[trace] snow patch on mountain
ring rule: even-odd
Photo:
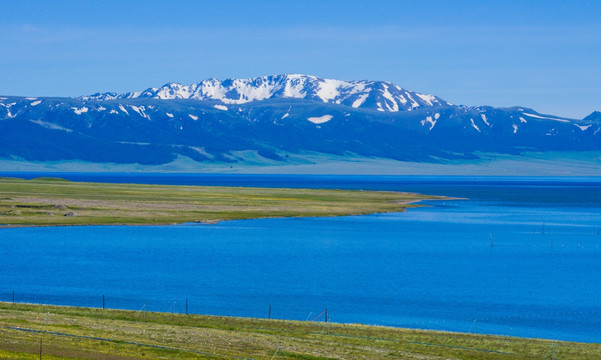
[[[13,118],[17,115],[11,113],[10,108],[15,105],[17,104],[15,103],[5,104],[1,104],[0,102],[0,106],[3,106],[7,111],[7,117],[9,118]]]
[[[435,116],[435,117],[434,121],[433,118],[431,116],[427,116],[426,119],[425,119],[421,121],[421,125],[424,126],[428,123],[430,124],[429,130],[431,131],[436,124],[438,117],[436,117],[437,114],[439,116],[438,112]]]
[[[405,105],[409,102],[408,101],[405,97],[405,96],[401,94],[402,95],[399,95],[398,99],[401,103],[401,104]]]
[[[395,112],[399,112],[399,107],[397,103],[392,95],[388,90],[388,85],[384,84],[382,85],[384,89],[382,93],[383,97],[387,100],[388,100],[385,104],[389,111]],[[392,104],[392,107],[389,105]]]
[[[471,126],[477,130],[478,132],[482,132],[481,131],[477,125],[475,123],[473,118],[470,118],[471,124]]]
[[[368,98],[369,94],[367,93],[363,94],[362,94],[355,100],[354,100],[351,106],[354,108],[357,108],[361,106],[365,101]]]
[[[487,118],[485,114],[480,114],[481,117],[483,121],[486,125],[490,127],[490,123],[489,123]]]
[[[562,122],[570,122],[569,120],[557,118],[555,117],[546,117],[534,114],[526,113],[524,111],[523,115],[524,115],[535,118],[548,120],[552,120]]]
[[[319,85],[316,95],[324,101],[322,102],[329,102],[335,99],[340,96],[340,92],[339,92],[338,88],[348,84],[342,81],[329,79],[324,79]]]
[[[307,95],[306,94],[303,89],[303,86],[300,86],[300,83],[298,78],[291,77],[291,81],[287,81],[284,86],[283,95],[283,97],[294,98],[303,98]]]
[[[199,117],[194,115],[188,114],[189,117],[195,121],[199,119]]]
[[[79,108],[75,107],[71,107],[71,108],[75,114],[80,115],[83,113],[89,112],[87,111],[90,110],[86,107]]]
[[[59,125],[47,122],[45,122],[41,120],[29,120],[30,122],[52,130],[59,130],[71,133],[73,130],[63,127]]]
[[[419,106],[419,105],[411,96],[411,94],[407,93],[407,96],[411,102],[411,109],[408,109],[411,110],[414,108],[420,107]]]
[[[584,125],[573,124],[576,126],[579,128],[580,128],[581,131],[585,131],[592,126],[592,124],[586,125],[582,126]]]
[[[83,96],[78,97],[78,99],[86,101],[100,101],[117,99],[120,96],[124,98],[128,94],[124,94],[120,95],[116,93],[112,93],[106,92],[108,93],[96,93],[91,95]]]
[[[161,99],[186,99],[190,97],[193,92],[191,91],[191,87],[175,83],[171,83],[166,86],[162,87],[162,88],[155,92],[155,97]],[[151,93],[153,89],[149,89]]]
[[[145,107],[143,106],[137,107],[139,106],[130,105],[130,107],[142,117],[147,119],[150,120],[150,116],[148,116],[145,112]]]
[[[307,118],[307,120],[315,124],[320,124],[325,123],[331,120],[334,117],[331,115],[324,115],[320,117],[311,117]]]
[[[174,115],[168,112],[166,112],[166,115],[171,118],[175,117],[174,116]]]
[[[417,93],[415,94],[430,106],[433,106],[433,102],[436,101],[436,97],[432,95],[426,95]]]
[[[41,100],[36,100],[38,101],[33,101],[33,102],[29,104],[32,106],[36,106],[40,104],[41,102]]]
[[[213,107],[219,110],[226,111],[228,110],[228,107],[223,105],[214,105]]]
[[[129,115],[128,111],[126,109],[123,105],[119,105],[119,108],[120,110],[128,115]]]

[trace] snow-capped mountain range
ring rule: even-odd
[[[251,102],[277,98],[304,99],[344,105],[354,108],[363,108],[389,112],[406,111],[427,107],[453,105],[435,96],[423,94],[403,89],[393,83],[381,81],[345,81],[319,78],[314,76],[295,74],[283,74],[285,75],[266,76],[247,79],[229,79],[222,81],[213,78],[189,85],[184,85],[176,83],[168,83],[159,88],[150,88],[140,92],[132,92],[123,94],[109,93],[97,94],[79,97],[83,100],[104,100],[145,98],[169,100],[178,99],[213,100],[226,104],[243,104]]]
[[[525,107],[497,108],[486,106],[457,106],[437,97],[406,90],[392,83],[379,81],[341,81],[306,75],[276,75],[249,79],[207,80],[191,85],[170,84],[137,92],[122,94],[108,93],[70,98],[0,96],[0,158],[19,161],[48,161],[81,160],[94,163],[165,164],[182,157],[196,161],[201,168],[203,163],[290,162],[308,154],[314,159],[323,156],[388,159],[421,162],[443,162],[454,159],[477,160],[483,153],[519,155],[526,152],[571,151],[601,151],[601,113],[595,112],[581,120],[542,114]]]

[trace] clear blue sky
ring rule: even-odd
[[[580,118],[601,107],[601,1],[283,1],[79,1],[19,1],[3,0],[0,5],[0,95],[73,96],[106,91],[127,92],[174,82],[189,84],[211,77],[222,79],[286,73],[303,73],[346,80],[388,80],[408,89],[437,95],[455,104],[506,106],[528,106],[544,113]]]

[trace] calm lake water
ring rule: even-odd
[[[519,178],[316,176],[209,175],[131,175],[59,174],[72,180],[253,186],[273,186],[401,190],[470,198],[466,200],[428,202],[429,206],[402,213],[325,218],[266,219],[225,222],[215,225],[67,227],[0,229],[0,300],[11,301],[13,288],[16,300],[101,307],[104,294],[106,307],[184,312],[186,299],[191,313],[268,317],[270,304],[272,318],[313,320],[327,308],[331,321],[584,341],[601,343],[601,180],[596,178]],[[3,174],[22,177],[26,174]]]

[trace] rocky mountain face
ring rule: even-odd
[[[376,81],[344,81],[319,78],[307,75],[290,74],[286,75],[267,76],[248,79],[229,79],[222,81],[215,79],[210,79],[190,85],[185,85],[174,83],[166,84],[159,88],[150,88],[140,92],[132,92],[124,94],[106,93],[80,97],[83,100],[104,100],[142,98],[170,100],[175,99],[214,100],[226,104],[243,104],[251,102],[272,99],[300,99],[344,105],[356,108],[395,112],[400,111],[409,111],[419,108],[449,105],[451,104],[435,96],[422,94],[402,89],[397,85],[388,82]]]
[[[504,108],[455,106],[440,98],[403,89],[393,83],[373,81],[340,81],[305,75],[279,75],[249,79],[207,80],[191,85],[167,84],[159,88],[124,94],[105,93],[75,98],[31,98],[8,96],[0,97],[0,158],[34,161],[82,160],[92,162],[163,164],[183,156],[202,162],[243,162],[248,154],[273,161],[286,162],[290,154],[326,154],[330,155],[372,157],[421,162],[438,162],[450,159],[475,159],[482,153],[518,154],[527,151],[580,151],[601,149],[601,113],[596,112],[582,120],[540,114],[531,109],[520,107]]]

